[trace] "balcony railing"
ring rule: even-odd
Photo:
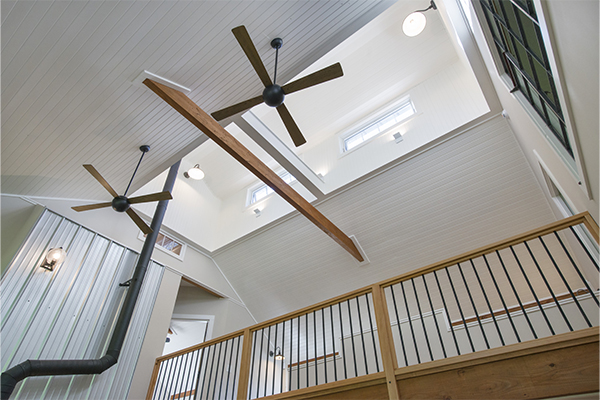
[[[271,396],[284,397],[286,393],[322,385],[338,385],[340,381],[355,382],[379,378],[386,383],[391,397],[396,397],[395,374],[404,367],[587,328],[599,325],[598,276],[598,227],[589,214],[583,213],[506,240],[352,292],[157,359],[147,397],[154,400],[189,399],[252,399]]]

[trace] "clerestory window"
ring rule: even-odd
[[[573,158],[573,151],[567,135],[566,127],[555,84],[545,48],[536,11],[532,0],[480,0],[486,20],[492,34],[494,44],[500,56],[504,70],[512,79],[515,91],[519,90],[533,107],[540,116],[569,155]]]
[[[253,204],[259,201],[273,193],[274,193],[274,190],[266,184],[263,184],[250,190],[248,198],[247,205]],[[287,183],[290,184],[297,179],[288,172],[284,172],[278,175]]]
[[[389,130],[403,122],[413,115],[415,114],[415,109],[409,97],[402,101],[390,112],[381,117],[377,118],[366,126],[351,134],[343,138],[343,151],[346,152],[367,141]]]

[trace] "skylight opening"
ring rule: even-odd
[[[249,200],[247,203],[248,206],[258,202],[273,193],[274,193],[274,190],[266,184],[263,184],[250,190],[250,195],[248,196]],[[291,184],[293,182],[297,179],[285,170],[283,173],[279,175],[287,184]]]
[[[346,152],[371,139],[389,130],[405,121],[410,117],[416,113],[415,109],[411,100],[408,97],[392,110],[392,111],[377,119],[376,119],[365,127],[343,139],[343,151]]]

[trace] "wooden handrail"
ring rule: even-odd
[[[577,225],[583,224],[598,243],[599,231],[598,225],[587,211],[576,215],[480,248],[447,259],[380,282],[341,295],[254,325],[242,330],[238,331],[157,358],[148,391],[147,399],[151,399],[161,363],[166,360],[243,335],[243,342],[237,399],[245,399],[248,391],[252,337],[253,332],[268,326],[274,325],[343,301],[365,294],[372,293],[380,343],[386,346],[391,357],[384,357],[384,370],[387,379],[390,398],[398,398],[397,388],[389,378],[394,374],[394,369],[397,368],[389,318],[384,318],[387,314],[387,308],[383,291],[385,287],[456,264],[542,236]],[[389,368],[392,373],[386,373]]]

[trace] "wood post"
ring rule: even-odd
[[[395,371],[397,367],[396,351],[394,346],[390,320],[389,316],[383,287],[378,284],[373,284],[372,289],[373,305],[375,314],[382,358],[385,373],[389,399],[392,400],[398,400],[400,399],[395,376]]]
[[[598,225],[594,220],[589,213],[586,212],[584,215],[584,224],[588,230],[594,238],[597,243],[599,243],[599,229]]]
[[[157,359],[155,362],[153,371],[147,393],[146,400],[151,400],[153,395],[160,367],[161,362]]]
[[[251,366],[252,335],[251,329],[247,328],[244,332],[244,338],[242,350],[242,355],[240,365],[240,371],[238,388],[237,395],[237,400],[246,400],[248,392],[249,378]]]

